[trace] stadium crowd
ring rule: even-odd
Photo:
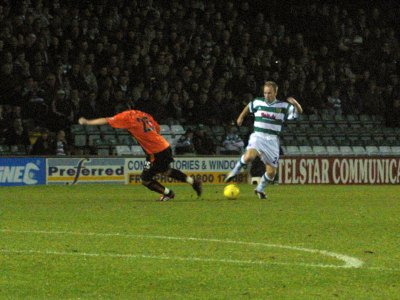
[[[248,101],[260,94],[260,89],[265,79],[278,82],[280,100],[292,95],[300,101],[308,114],[324,111],[333,114],[378,114],[384,116],[387,126],[400,126],[399,36],[400,24],[397,20],[400,10],[398,5],[385,7],[377,1],[366,7],[352,3],[331,4],[315,1],[304,3],[269,1],[139,0],[135,1],[109,0],[90,1],[2,0],[0,4],[0,55],[1,59],[0,90],[0,138],[3,144],[30,146],[29,132],[39,127],[55,133],[65,129],[68,139],[70,126],[81,116],[92,118],[113,114],[131,108],[142,110],[151,114],[161,123],[220,125],[229,126]]]

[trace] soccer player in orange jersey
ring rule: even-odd
[[[173,191],[165,187],[153,178],[155,175],[160,173],[182,182],[186,182],[192,185],[198,196],[201,196],[202,190],[202,185],[201,181],[192,178],[179,170],[170,167],[170,163],[174,161],[171,148],[169,143],[160,133],[160,125],[155,121],[151,115],[138,110],[128,110],[111,117],[93,119],[89,120],[82,117],[78,120],[80,125],[99,125],[108,124],[115,128],[120,128],[128,130],[131,135],[136,139],[146,153],[146,163],[143,171],[141,175],[142,184],[153,191],[161,194],[160,201],[167,201],[172,199],[176,196]]]

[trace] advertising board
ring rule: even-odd
[[[35,185],[46,184],[46,160],[42,158],[0,158],[0,186],[14,186]]]
[[[171,166],[182,171],[188,175],[202,180],[206,184],[219,184],[224,183],[224,180],[227,173],[233,169],[237,161],[237,157],[176,157]],[[126,183],[135,185],[141,183],[140,175],[143,169],[145,161],[143,158],[127,158],[125,162],[126,178]],[[164,184],[170,184],[179,183],[174,180],[165,176],[158,176],[157,180]],[[247,182],[248,177],[247,172],[245,172],[238,175],[234,182]]]
[[[71,184],[102,183],[125,183],[125,158],[49,158],[47,165],[47,180],[48,184]]]
[[[280,184],[400,184],[400,158],[396,157],[377,157],[287,157],[280,160],[279,171],[280,174],[279,179]]]

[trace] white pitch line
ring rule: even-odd
[[[0,232],[7,233],[19,233],[57,235],[79,235],[83,236],[114,237],[140,238],[191,241],[207,242],[244,245],[277,248],[310,253],[317,254],[334,258],[344,262],[344,265],[319,264],[305,263],[266,262],[262,261],[243,260],[221,259],[190,257],[180,257],[158,256],[145,255],[127,254],[104,254],[90,253],[86,254],[71,252],[73,253],[62,252],[27,250],[1,250],[2,252],[9,251],[26,251],[20,253],[29,253],[29,251],[33,251],[33,253],[42,254],[73,255],[99,256],[122,257],[139,258],[137,257],[146,258],[168,259],[181,260],[203,261],[248,264],[269,264],[292,265],[298,265],[311,267],[330,268],[359,268],[363,265],[363,261],[353,257],[329,251],[292,246],[254,242],[250,242],[218,239],[205,238],[185,237],[162,236],[154,235],[140,235],[132,234],[110,233],[97,233],[89,232],[85,233],[79,232],[57,231],[36,231],[20,230],[0,229]]]
[[[333,268],[343,268],[342,266],[317,264],[299,263],[273,262],[250,260],[221,259],[193,257],[168,256],[162,255],[162,256],[142,254],[124,254],[102,253],[71,252],[57,251],[53,251],[45,250],[47,251],[35,250],[24,250],[4,249],[0,249],[0,253],[5,253],[24,254],[29,255],[33,254],[44,255],[75,256],[94,257],[103,257],[118,258],[135,259],[139,258],[146,259],[172,260],[183,261],[191,261],[210,262],[217,263],[240,264],[265,265],[296,265],[308,267]]]

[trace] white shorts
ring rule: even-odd
[[[255,132],[250,135],[248,145],[245,149],[254,149],[258,151],[260,158],[264,164],[268,164],[276,168],[278,167],[279,155],[279,137],[271,135],[266,135],[262,133]]]

